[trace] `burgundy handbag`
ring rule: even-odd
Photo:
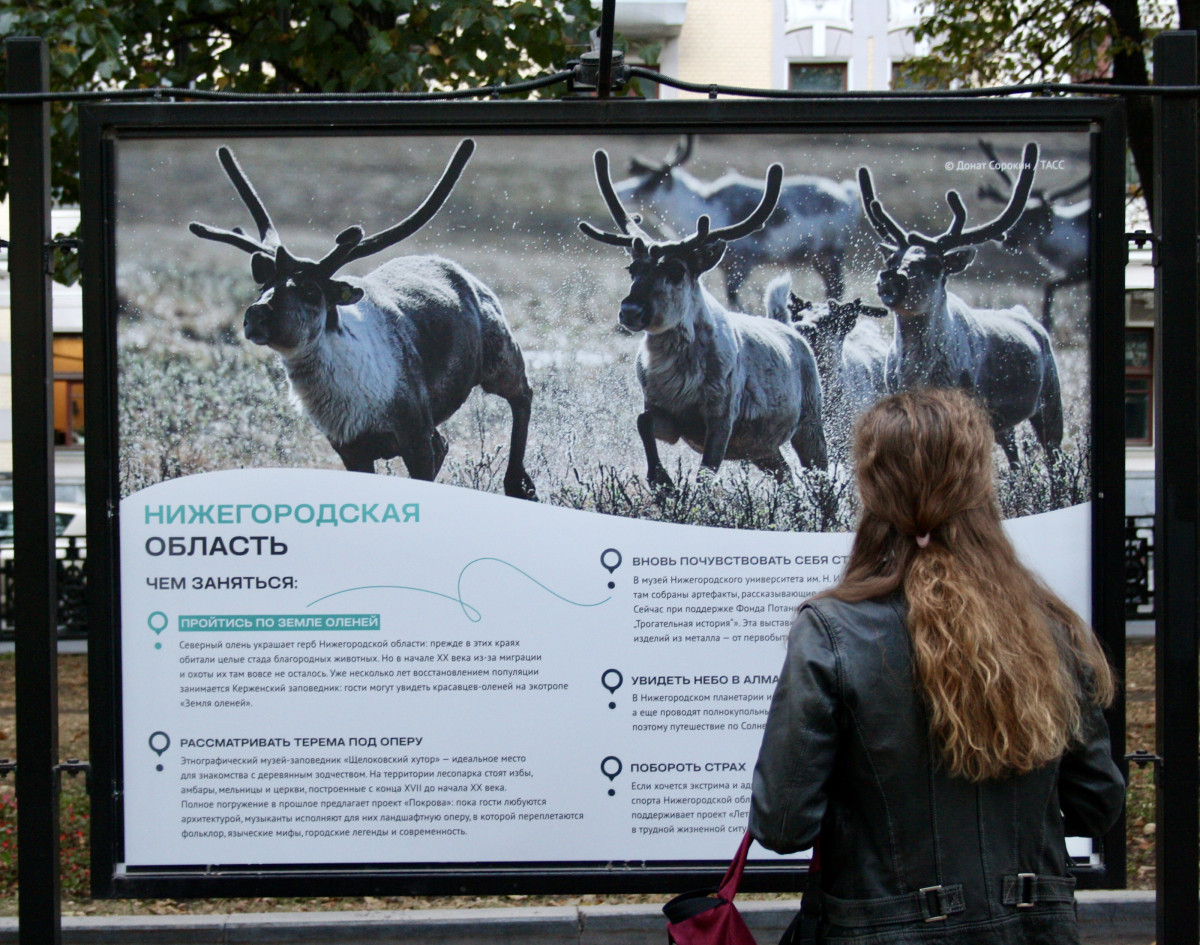
[[[755,940],[733,902],[743,873],[752,839],[748,831],[718,888],[688,892],[675,897],[662,907],[668,921],[668,940],[675,945],[756,945]]]

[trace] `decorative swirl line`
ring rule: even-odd
[[[575,601],[560,594],[522,569],[502,559],[494,557],[481,557],[468,562],[459,572],[456,587],[456,596],[420,587],[400,585],[366,585],[339,590],[322,596],[305,605],[310,607],[334,597],[362,590],[383,589],[405,590],[434,596],[457,603],[469,621],[474,623],[482,620],[482,612],[464,599],[462,586],[465,574],[474,565],[486,562],[498,563],[516,572],[555,598],[574,606],[588,608],[599,606],[606,603],[612,599],[611,595],[601,600],[591,603]]]

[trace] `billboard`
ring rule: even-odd
[[[207,895],[251,881],[279,895],[332,879],[344,891],[668,889],[727,860],[745,824],[753,762],[796,604],[838,578],[857,514],[847,446],[854,416],[885,391],[930,384],[968,387],[995,417],[997,482],[1007,527],[1024,559],[1085,616],[1097,614],[1097,539],[1113,439],[1100,422],[1116,349],[1099,326],[1114,287],[1104,274],[1106,155],[1121,146],[1111,107],[1088,103],[910,104],[902,121],[863,104],[619,103],[277,109],[197,106],[91,109],[88,128],[95,159],[85,220],[104,279],[89,307],[89,502],[111,508],[101,540],[112,552],[95,604],[113,631],[100,659],[112,684],[93,727],[109,734],[113,806],[103,814],[97,879],[119,895],[166,889]],[[754,867],[762,887],[794,888],[796,859],[764,854]],[[1090,843],[1072,851],[1094,864]]]

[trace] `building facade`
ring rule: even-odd
[[[616,0],[616,28],[635,48],[641,43],[661,44],[658,61],[648,64],[682,80],[753,88],[882,91],[905,85],[904,63],[922,51],[910,32],[918,20],[919,0],[738,0]],[[687,95],[665,87],[659,93],[663,99]]]

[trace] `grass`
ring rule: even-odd
[[[89,898],[88,830],[91,806],[81,778],[64,778],[61,796],[61,851],[64,915],[159,915],[345,911],[382,909],[466,908],[646,903],[664,903],[666,895],[615,895],[452,897],[346,897],[173,900],[93,900]],[[1155,881],[1155,791],[1151,769],[1132,769],[1127,800],[1127,881],[1130,889],[1153,889]],[[1127,750],[1153,750],[1155,742],[1154,642],[1137,640],[1127,643],[1126,698]],[[87,689],[86,657],[81,655],[59,656],[60,748],[62,758],[87,757]],[[17,802],[11,778],[0,781],[0,916],[17,914],[16,819]],[[0,755],[15,755],[14,658],[0,656]],[[795,898],[793,894],[747,894],[746,899]]]
[[[630,362],[637,340],[613,336],[597,348],[595,361],[572,359],[530,365],[535,397],[526,465],[537,486],[540,501],[556,505],[654,521],[747,529],[786,529],[809,532],[852,531],[855,511],[847,471],[833,466],[828,474],[801,470],[792,455],[794,481],[780,485],[748,464],[732,461],[724,464],[716,481],[700,478],[699,455],[684,445],[661,448],[678,489],[669,495],[650,489],[644,480],[645,459],[635,425],[642,401]],[[337,456],[312,423],[287,402],[286,383],[278,358],[260,356],[234,341],[215,336],[197,347],[176,338],[174,344],[142,346],[134,335],[120,355],[122,453],[119,490],[124,497],[162,480],[224,469],[264,467],[342,468]],[[1067,437],[1061,461],[1052,473],[1027,423],[1017,429],[1022,462],[1011,471],[997,449],[998,487],[1005,517],[1029,515],[1090,500],[1090,451],[1084,400],[1067,402]],[[502,494],[511,416],[505,401],[476,391],[441,428],[451,445],[439,482]],[[402,462],[394,459],[378,467],[385,474],[407,475]]]

